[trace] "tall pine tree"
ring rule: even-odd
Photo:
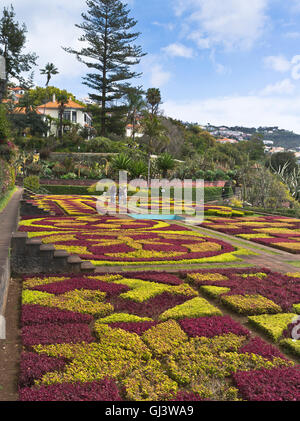
[[[25,24],[20,25],[15,19],[15,14],[13,6],[3,9],[3,14],[0,20],[0,54],[5,58],[6,66],[5,81],[4,79],[1,85],[0,94],[1,100],[5,95],[8,81],[12,78],[16,78],[21,84],[25,82],[21,75],[24,72],[28,72],[36,63],[37,57],[35,53],[30,53],[24,54],[23,50],[26,48],[26,37],[27,29]]]
[[[130,79],[139,77],[141,74],[132,71],[131,67],[138,64],[144,55],[141,47],[135,44],[135,43],[141,32],[130,32],[138,22],[129,16],[130,10],[119,0],[87,0],[88,12],[82,14],[83,23],[75,26],[83,30],[83,34],[79,40],[87,44],[79,52],[70,48],[65,48],[65,51],[76,55],[77,59],[87,65],[95,73],[88,73],[83,79],[83,83],[96,92],[89,94],[90,98],[98,103],[101,107],[101,136],[107,135],[107,125],[108,113],[116,113],[121,106],[117,106],[116,102],[122,98],[124,94],[124,88],[128,88]]]

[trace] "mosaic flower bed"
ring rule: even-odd
[[[127,212],[123,205],[119,206],[118,197],[115,204],[111,203],[109,196],[103,200],[100,195],[97,199],[93,196],[59,195],[37,195],[30,198],[28,202],[36,205],[41,209],[52,212],[56,216],[68,215],[69,216],[75,216],[94,215],[98,213],[96,206],[97,200],[100,207],[103,208],[103,214],[112,211],[119,211],[124,207],[123,211]],[[152,210],[153,213],[162,214],[166,213],[175,214],[194,213],[193,211],[200,209],[195,202],[191,203],[187,201],[170,199],[158,199],[152,198],[148,201],[146,198],[137,202],[135,205],[140,213]],[[241,217],[254,214],[250,211],[235,210],[230,207],[213,205],[204,205],[204,214],[207,216],[216,216],[230,218]],[[132,198],[128,197],[128,206]],[[130,208],[130,205],[127,213],[132,213]],[[136,209],[132,212],[136,213]]]
[[[97,265],[130,265],[147,263],[156,264],[217,262],[228,262],[237,260],[236,255],[242,252],[226,242],[204,236],[196,232],[175,224],[169,224],[163,221],[122,219],[106,216],[93,215],[95,216],[62,217],[28,218],[21,221],[19,225],[19,231],[27,232],[30,238],[40,238],[46,244],[54,244],[57,249],[63,249],[72,254],[77,254],[84,260],[88,260]]]
[[[231,269],[199,270],[192,272],[186,272],[182,274],[191,285],[196,288],[207,297],[212,298],[217,303],[226,307],[238,315],[248,316],[248,320],[249,326],[251,326],[292,354],[300,357],[300,277],[299,273],[290,273],[284,274],[273,272],[268,269],[262,268],[253,268],[249,269]]]
[[[23,351],[21,357],[19,383],[19,400],[24,401],[75,401],[80,400],[113,401],[240,400],[263,400],[269,397],[273,400],[299,400],[299,366],[288,359],[274,346],[253,335],[250,330],[228,316],[224,316],[218,307],[198,294],[198,285],[190,285],[188,274],[177,275],[157,272],[131,273],[95,275],[49,275],[25,277],[23,283],[21,320],[21,335],[23,343]],[[277,389],[270,389],[267,378],[273,378]],[[262,398],[259,394],[260,387],[266,384]],[[287,376],[293,380],[292,384],[287,384]]]
[[[300,254],[300,220],[298,219],[279,216],[262,216],[258,217],[247,217],[235,218],[234,220],[226,218],[207,218],[201,226],[224,233],[236,236],[260,244],[295,254]]]

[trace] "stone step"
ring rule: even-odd
[[[95,271],[95,267],[90,262],[82,260],[78,255],[70,255],[65,249],[58,249],[52,244],[43,244],[42,240],[34,238],[32,239],[28,238],[28,234],[25,232],[17,232],[12,235],[12,242],[11,264],[13,273],[17,275],[32,273],[91,273]]]

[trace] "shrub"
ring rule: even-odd
[[[162,366],[157,360],[151,360],[146,366],[134,370],[126,379],[122,381],[127,399],[138,401],[162,401],[170,399],[177,391],[178,387],[177,383],[172,380],[166,375]]]
[[[179,345],[183,342],[188,340],[188,336],[186,334],[181,328],[178,323],[173,320],[168,321],[153,327],[146,332],[142,337],[144,341],[154,353],[158,356],[162,356],[167,354],[173,350]]]
[[[41,402],[50,401],[92,401],[123,401],[119,394],[116,383],[112,380],[107,378],[102,380],[88,383],[82,383],[78,382],[74,383],[66,383],[55,385],[36,387],[38,388],[25,388],[20,391],[20,401],[43,401]]]
[[[200,317],[218,315],[222,315],[221,311],[212,305],[204,299],[199,297],[197,297],[184,303],[178,306],[172,308],[166,311],[159,316],[159,320],[165,321],[171,318],[176,319],[180,319],[186,317],[194,318]]]
[[[267,313],[279,313],[283,310],[276,304],[270,300],[260,295],[232,295],[230,296],[224,296],[220,299],[223,303],[235,311],[240,314],[249,315]]]
[[[258,370],[247,372],[242,371],[234,374],[233,378],[243,397],[245,399],[249,401],[300,401],[300,395],[299,387],[300,381],[300,369],[296,367],[294,368],[275,368],[271,370],[265,369]]]
[[[0,200],[5,196],[8,191],[9,191],[14,188],[15,182],[15,173],[14,168],[5,161],[4,160],[0,158]]]
[[[89,343],[94,342],[94,338],[91,335],[89,327],[87,324],[78,324],[80,323],[70,324],[65,323],[61,324],[53,323],[55,324],[47,324],[28,326],[23,327],[21,333],[23,344],[25,346],[30,346],[40,344],[65,343],[71,343],[84,342]]]
[[[282,337],[284,331],[294,318],[296,314],[287,313],[283,313],[285,314],[268,315],[250,316],[248,319],[250,324],[260,330],[276,342]]]
[[[191,337],[205,337],[210,338],[223,335],[230,333],[240,336],[244,336],[246,337],[250,335],[250,332],[240,324],[228,316],[209,316],[211,317],[191,318],[185,318],[178,321],[183,330]]]
[[[40,188],[40,184],[39,177],[35,175],[31,175],[31,176],[25,178],[23,182],[25,188],[26,188],[34,192],[38,192]]]
[[[300,340],[296,340],[289,338],[287,338],[282,340],[281,339],[280,344],[281,346],[292,354],[297,355],[295,356],[300,357]]]

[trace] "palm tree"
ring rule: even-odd
[[[47,75],[46,87],[48,86],[52,76],[58,74],[59,72],[58,70],[53,63],[47,63],[44,69],[40,69],[40,73],[44,75]]]
[[[57,100],[59,104],[59,123],[58,136],[60,140],[62,140],[63,134],[63,121],[64,113],[66,106],[66,105],[68,102],[68,95],[66,91],[61,91],[61,93],[57,96]]]
[[[160,101],[162,100],[160,90],[157,88],[151,88],[147,90],[146,94],[146,98],[147,102],[149,105],[150,111],[152,116],[158,114],[159,106],[162,102]]]
[[[174,159],[173,156],[168,153],[163,153],[157,160],[157,166],[158,168],[162,173],[163,178],[167,178],[168,172],[169,171],[174,169],[176,164]]]
[[[167,145],[170,141],[167,131],[163,124],[162,124],[161,120],[157,115],[153,115],[145,112],[142,121],[142,125],[145,138],[147,143],[148,153],[148,186],[150,185],[151,171],[151,155],[155,153],[159,153],[164,151]]]
[[[141,87],[127,87],[125,90],[125,94],[126,106],[128,110],[127,115],[127,122],[132,124],[132,140],[135,141],[136,127],[137,119],[139,115],[146,105],[143,95],[144,93]]]

